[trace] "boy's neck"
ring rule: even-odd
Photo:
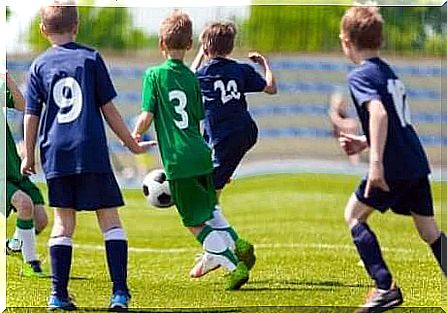
[[[211,59],[221,58],[225,59],[228,58],[229,55],[221,55],[217,54],[215,55],[209,55],[208,58]]]
[[[60,46],[74,41],[75,40],[75,36],[71,33],[66,33],[64,34],[50,34],[46,37],[48,37],[48,39],[52,45]]]
[[[186,50],[182,50],[184,49],[180,50],[169,50],[165,51],[165,56],[167,59],[171,59],[176,60],[183,61],[186,53]]]
[[[369,59],[377,57],[379,57],[379,50],[372,50],[366,49],[364,50],[360,50],[355,52],[354,61],[354,63],[359,64],[360,64],[366,60]]]

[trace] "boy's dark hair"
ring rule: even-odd
[[[41,21],[44,26],[46,31],[50,34],[61,34],[73,31],[73,29],[78,23],[78,11],[76,6],[72,5],[57,5],[56,1],[54,5],[42,7],[40,11]]]
[[[214,22],[206,27],[202,33],[200,40],[204,49],[208,51],[206,52],[211,55],[218,55],[223,56],[227,55],[231,53],[234,47],[234,43],[235,37],[237,32],[234,23],[230,22]]]
[[[192,22],[188,15],[179,10],[175,10],[161,23],[160,30],[160,38],[164,43],[168,49],[187,49],[190,45],[192,41]]]
[[[380,49],[383,42],[383,27],[384,21],[380,13],[378,7],[370,6],[361,6],[357,7],[353,7],[347,10],[341,21],[341,30],[353,44],[357,48],[361,50],[364,49]]]

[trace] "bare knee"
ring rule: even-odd
[[[413,219],[417,230],[422,240],[431,245],[432,244],[438,239],[440,235],[440,231],[437,225],[433,216],[423,216],[415,214],[412,214]]]
[[[101,209],[96,211],[97,219],[99,225],[102,232],[104,233],[113,228],[122,228],[122,226],[118,211],[116,208],[110,208],[106,209]]]
[[[17,213],[19,218],[28,220],[33,218],[33,210],[34,206],[32,201],[30,197],[24,193],[20,191],[17,191],[13,196],[11,201],[13,206],[17,209]]]
[[[75,214],[75,210],[71,209],[55,209],[54,220],[53,229],[52,227],[51,237],[72,237],[73,235],[76,224]]]
[[[354,194],[352,194],[346,206],[344,214],[345,221],[351,230],[357,223],[364,223],[372,212],[374,211],[374,209],[360,202]]]
[[[36,233],[40,233],[41,232],[45,229],[48,224],[48,217],[43,206],[41,205],[36,205],[34,208],[34,222]]]

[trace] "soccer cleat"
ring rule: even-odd
[[[228,290],[237,290],[249,280],[249,271],[247,267],[244,262],[239,262],[237,265],[236,269],[231,272],[227,274],[226,279],[225,289]]]
[[[395,283],[394,282],[389,290],[372,289],[369,293],[366,302],[363,307],[356,311],[356,313],[380,313],[386,311],[403,303],[403,298],[402,293],[399,287]]]
[[[6,243],[6,254],[9,255],[16,255],[20,253],[21,253],[22,243],[22,241],[18,239],[13,237],[13,238],[7,240]]]
[[[254,246],[246,240],[240,238],[236,240],[235,245],[235,253],[239,260],[244,262],[248,269],[249,270],[251,270],[255,264],[256,260],[256,257],[254,253]]]
[[[196,264],[195,265],[190,272],[190,277],[193,278],[198,278],[203,276],[212,271],[217,269],[221,266],[219,260],[219,255],[214,255],[206,252],[201,254],[200,254],[196,260]]]
[[[126,292],[122,291],[116,291],[112,296],[111,301],[109,307],[109,311],[114,312],[122,312],[127,311],[131,296]]]
[[[25,277],[35,277],[42,278],[47,277],[49,276],[43,272],[45,271],[42,270],[40,261],[36,260],[35,261],[31,261],[23,264],[22,268],[21,275]]]
[[[71,298],[62,298],[52,295],[51,295],[48,302],[48,308],[50,311],[61,310],[68,311],[72,311],[77,310],[77,308],[75,304],[72,300]]]

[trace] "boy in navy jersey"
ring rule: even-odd
[[[442,249],[446,249],[446,237],[438,228],[435,222],[430,184],[427,176],[430,172],[428,161],[418,137],[410,121],[410,114],[404,86],[390,67],[379,56],[382,39],[383,20],[376,7],[353,7],[347,11],[342,19],[340,37],[344,54],[358,66],[349,73],[348,78],[349,87],[365,136],[358,136],[341,133],[340,142],[348,155],[355,154],[369,147],[370,163],[368,174],[351,197],[345,209],[345,218],[350,230],[355,245],[369,275],[375,282],[376,286],[359,312],[381,312],[403,302],[402,293],[393,280],[392,276],[382,256],[378,241],[374,233],[367,224],[367,219],[374,210],[384,212],[389,208],[397,214],[411,215],[421,237],[431,248],[436,259],[445,275],[447,269],[446,260],[442,258]]]
[[[127,259],[128,249],[126,236],[118,214],[117,207],[124,205],[121,193],[111,168],[108,152],[103,117],[122,142],[134,153],[144,153],[149,143],[137,143],[131,136],[119,113],[112,102],[116,93],[102,57],[97,51],[74,42],[78,27],[78,15],[76,6],[59,6],[55,5],[41,8],[41,32],[53,45],[35,60],[31,66],[28,78],[26,94],[25,137],[26,152],[22,165],[22,173],[29,175],[35,173],[34,164],[34,154],[37,132],[40,120],[39,141],[42,166],[47,181],[49,203],[54,209],[54,224],[49,242],[52,273],[52,289],[48,304],[49,308],[71,310],[77,308],[68,295],[68,284],[72,253],[72,237],[75,226],[76,211],[87,210],[96,212],[98,223],[104,236],[107,262],[113,286],[113,292],[109,309],[114,310],[123,310],[127,309],[130,296],[127,284]]]
[[[218,197],[224,187],[228,182],[244,156],[256,143],[258,135],[258,129],[248,110],[246,98],[246,93],[259,92],[264,92],[268,94],[276,94],[277,90],[274,77],[266,58],[258,53],[250,53],[249,58],[263,68],[265,79],[250,65],[228,58],[234,47],[234,41],[236,34],[236,29],[233,23],[215,22],[206,27],[201,35],[201,48],[199,53],[191,66],[192,70],[196,70],[204,58],[206,61],[196,72],[201,88],[205,110],[205,119],[204,124],[205,132],[204,136],[208,144],[213,150],[213,164],[214,168],[213,179]],[[216,205],[213,215],[213,219],[207,223],[220,232],[222,236],[233,248],[237,256],[251,268],[255,262],[255,257],[252,245],[245,240],[241,239],[222,214],[220,207]]]

